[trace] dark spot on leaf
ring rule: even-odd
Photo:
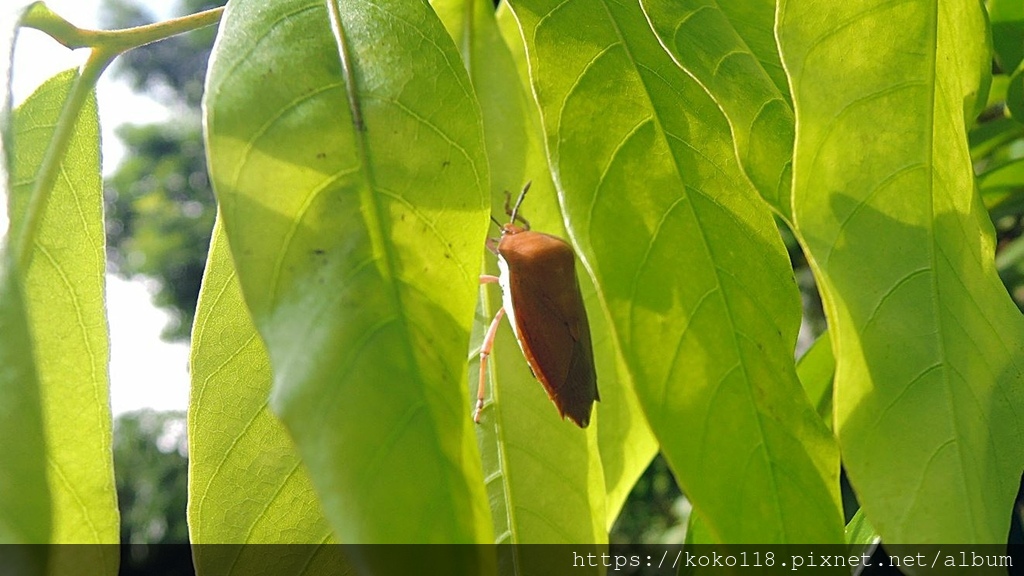
[[[448,160],[444,160],[442,163],[442,167],[446,167],[450,165],[450,161]]]
[[[315,156],[319,159],[322,159],[326,158],[326,152],[320,152]]]

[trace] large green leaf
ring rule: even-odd
[[[39,456],[46,453],[38,375],[32,349],[30,328],[22,287],[23,278],[18,271],[11,244],[12,238],[16,236],[17,222],[10,222],[11,169],[13,164],[11,113],[11,68],[17,25],[25,9],[4,8],[0,20],[0,79],[4,83],[0,95],[0,462],[5,463],[0,468],[0,544],[49,543],[51,535],[51,501],[47,483],[45,461]],[[44,553],[16,559],[12,556],[5,558],[27,574],[38,574],[44,571]]]
[[[717,540],[733,542],[842,541],[842,527],[837,486],[838,458],[832,439],[806,400],[795,373],[793,352],[800,315],[799,298],[785,250],[768,210],[737,167],[726,119],[700,86],[680,71],[659,45],[637,4],[612,0],[525,0],[511,3],[527,46],[534,92],[541,108],[549,155],[570,232],[595,280],[612,318],[613,333],[635,380],[637,395],[682,488]]]
[[[108,377],[108,340],[104,301],[105,238],[103,224],[98,119],[95,99],[89,96],[76,120],[60,116],[78,74],[70,70],[47,81],[14,114],[14,181],[11,216],[13,223],[24,222],[35,178],[59,122],[76,121],[65,154],[59,164],[60,177],[55,180],[33,237],[31,261],[22,282],[30,322],[31,340],[39,374],[47,450],[45,454],[53,517],[51,541],[58,543],[116,544],[119,540],[119,521],[113,471],[112,434]],[[95,546],[90,564],[105,573],[117,573],[117,549]],[[63,553],[71,549],[56,549],[53,561],[59,571],[75,569],[73,565],[62,566]],[[80,550],[66,562],[82,563]]]
[[[604,486],[593,428],[586,432],[561,419],[540,385],[533,377],[505,320],[488,363],[489,401],[483,413],[477,431],[497,543],[594,543],[608,540],[604,519]],[[517,190],[526,179],[538,178],[523,209],[535,229],[559,233],[560,213],[529,116],[531,110],[515,64],[495,21],[493,5],[487,0],[437,1],[434,5],[460,50],[481,103],[492,176],[504,180],[492,182],[491,211],[498,217],[503,217],[504,190]],[[497,286],[481,286],[481,310],[474,325],[468,389],[475,398],[479,379],[479,350],[488,325],[502,302]],[[530,573],[538,569],[513,548],[505,573]],[[488,253],[487,273],[496,274],[495,258]]]
[[[189,414],[189,518],[190,542],[203,545],[194,549],[194,558],[199,574],[256,574],[268,565],[266,555],[277,553],[258,546],[240,547],[227,554],[223,547],[204,545],[221,543],[331,543],[331,533],[306,471],[284,427],[270,412],[267,401],[271,386],[271,372],[267,353],[246,310],[222,225],[216,225],[194,325],[190,373],[193,381]],[[295,547],[292,554],[276,556],[273,570],[298,573],[303,568],[319,574],[327,567],[317,565],[325,559],[316,547]]]
[[[773,37],[761,38],[771,28],[774,18],[774,3],[761,0],[746,2],[722,2],[720,8],[718,0],[642,0],[643,7],[653,30],[677,64],[704,86],[729,119],[739,161],[754,186],[777,211],[788,219],[791,215],[791,181],[790,166],[794,128],[793,111],[778,76],[778,58]],[[756,43],[753,48],[747,45],[747,39]]]
[[[267,348],[274,377],[271,407],[280,415],[297,445],[336,536],[343,542],[490,542],[493,536],[465,383],[465,362],[486,220],[487,164],[479,108],[453,42],[427,5],[404,1],[327,3],[296,0],[268,3],[244,0],[229,5],[213,55],[205,102],[209,163],[245,301]]]
[[[996,275],[992,226],[974,190],[965,126],[975,113],[991,65],[985,43],[985,20],[978,3],[921,1],[844,3],[782,2],[777,33],[792,85],[797,119],[794,165],[794,221],[805,242],[825,300],[836,358],[835,393],[836,426],[846,469],[866,514],[885,541],[898,543],[1005,542],[1024,461],[1024,357],[1024,322]]]

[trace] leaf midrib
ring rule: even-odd
[[[353,68],[349,42],[346,36],[338,0],[328,0],[328,16],[340,59],[341,71],[352,121],[351,125],[363,183],[360,187],[360,204],[366,211],[363,219],[374,254],[380,255],[378,269],[397,315],[404,338],[400,338],[402,351],[411,370],[420,385],[419,390],[423,394],[425,386],[416,361],[411,339],[413,334],[408,323],[408,315],[398,290],[395,269],[396,257],[390,244],[385,241],[384,226],[374,186],[375,181],[370,158],[369,144],[366,137],[356,79]],[[450,467],[442,466],[439,473],[447,478],[443,485],[450,489],[440,490],[451,511],[457,509],[451,488],[460,484],[452,475]],[[439,461],[447,460],[447,456],[437,440],[433,435],[427,443],[436,454]],[[432,429],[440,433],[432,411],[424,410],[424,417],[430,421]],[[421,402],[427,403],[427,399],[424,393]]]
[[[941,249],[938,243],[935,231],[937,217],[935,175],[935,157],[936,125],[935,117],[936,101],[940,96],[941,87],[937,77],[937,64],[939,48],[939,7],[937,1],[931,4],[931,40],[928,77],[932,84],[932,95],[929,99],[925,120],[930,128],[925,160],[928,167],[929,178],[930,230],[929,255],[932,269],[933,315],[939,328],[937,341],[941,362],[945,365],[947,361],[946,336],[940,299],[938,253]],[[956,451],[960,472],[959,477],[964,492],[961,496],[961,501],[967,504],[968,516],[975,534],[983,534],[983,529],[979,531],[979,519],[970,503],[970,492],[967,485],[970,479],[960,438],[966,437],[960,431],[961,419],[958,415],[949,368],[944,368],[941,372],[948,407],[955,433],[951,440]],[[912,503],[904,512],[904,518],[912,509]],[[941,446],[931,456],[935,458]],[[922,470],[922,485],[924,481],[924,470]]]

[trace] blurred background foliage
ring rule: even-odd
[[[170,109],[172,118],[160,124],[120,126],[116,132],[126,149],[124,158],[105,182],[108,257],[112,270],[125,277],[144,276],[156,281],[155,304],[169,312],[173,319],[163,332],[167,340],[187,340],[193,320],[215,213],[214,197],[208,180],[202,134],[200,105],[206,68],[216,31],[211,27],[132,50],[116,60],[112,73],[138,91],[146,94]],[[158,20],[142,0],[105,0],[101,10],[101,25],[109,29],[142,25]],[[173,14],[184,15],[222,5],[225,1],[179,0]]]
[[[116,60],[112,73],[132,87],[171,109],[171,119],[163,123],[119,126],[116,134],[126,148],[123,160],[105,179],[105,207],[109,265],[115,273],[128,278],[141,276],[155,281],[154,303],[170,313],[173,321],[163,330],[165,340],[188,340],[215,216],[215,202],[207,175],[202,136],[200,105],[207,61],[217,29],[208,28],[133,50]],[[169,544],[187,545],[187,460],[185,413],[144,410],[118,415],[114,427],[114,462],[121,523],[121,550],[121,574],[192,574],[191,553]],[[101,6],[101,27],[108,29],[130,27],[157,21],[144,0],[105,0]],[[179,0],[172,14],[184,15],[222,5],[223,1]]]
[[[167,544],[188,544],[188,533],[186,519],[187,489],[187,459],[185,412],[161,412],[142,410],[119,415],[115,420],[113,450],[118,503],[121,516],[120,539],[122,544],[130,545],[121,547],[121,574],[191,574],[191,554]]]
[[[159,412],[148,409],[120,415],[115,421],[113,453],[117,473],[116,487],[121,515],[121,539],[123,543],[139,544],[178,543],[187,542],[188,532],[185,517],[187,490],[187,456],[185,414],[181,412]]]
[[[207,174],[202,139],[200,106],[207,62],[216,30],[209,28],[131,51],[117,61],[113,72],[141,92],[172,109],[172,119],[159,124],[122,126],[117,133],[127,149],[125,159],[105,181],[109,260],[115,272],[125,277],[142,276],[157,281],[154,303],[172,313],[174,319],[163,334],[167,340],[188,340],[215,214],[214,200]],[[993,31],[993,80],[983,110],[968,135],[981,198],[992,217],[997,239],[996,263],[1000,275],[1018,306],[1024,309],[1024,4],[1019,0],[986,0]],[[115,428],[115,459],[118,495],[122,513],[122,542],[135,544],[186,543],[185,515],[187,454],[184,444],[184,415],[176,413],[137,412],[119,416]],[[610,535],[613,543],[682,543],[691,510],[663,458],[657,455],[633,489]],[[795,236],[779,222],[804,300],[804,319],[796,353],[800,356],[827,327],[814,279]],[[122,28],[156,21],[143,0],[104,0],[102,21],[105,28]],[[160,551],[134,545],[122,560],[127,570],[156,570],[161,564]],[[188,14],[221,5],[223,1],[179,0],[174,15]],[[1021,517],[1024,501],[1019,497],[1010,540],[1022,544]],[[843,497],[848,519],[858,507],[853,492],[843,479]]]

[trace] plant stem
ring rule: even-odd
[[[86,47],[101,48],[119,53],[180,34],[215,24],[219,21],[224,11],[223,7],[147,25],[113,31],[81,29],[73,25],[51,11],[41,2],[32,7],[22,20],[22,26],[36,29],[46,33],[68,48],[75,49]]]
[[[118,55],[133,48],[216,23],[223,13],[223,7],[149,25],[113,31],[82,30],[49,10],[41,1],[31,7],[22,20],[21,25],[43,31],[70,49],[91,47],[92,51],[77,77],[67,98],[42,162],[36,174],[24,220],[13,246],[16,265],[22,274],[26,272],[31,261],[34,241],[51,192],[83,105],[96,86],[101,74]]]

